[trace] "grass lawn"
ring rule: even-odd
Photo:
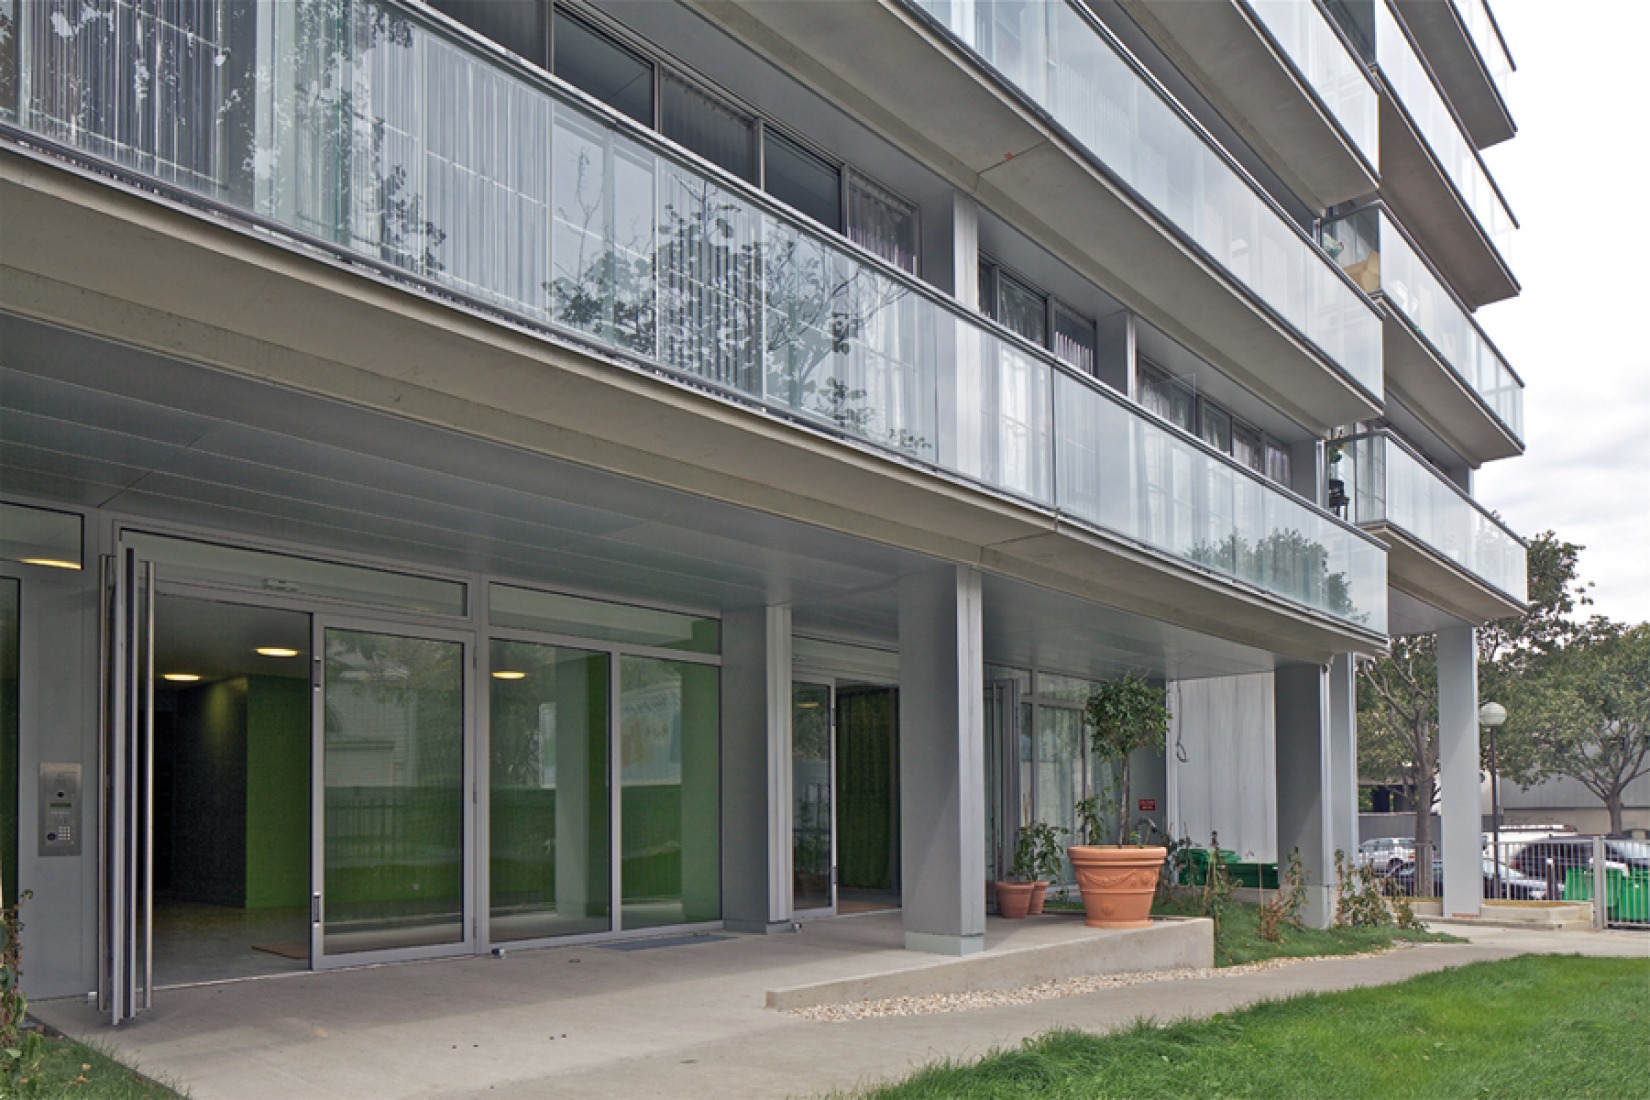
[[[141,1076],[93,1048],[67,1039],[44,1037],[40,1060],[14,1085],[0,1084],[0,1096],[9,1097],[74,1098],[88,1100],[175,1100],[180,1096],[178,1092]]]
[[[882,1100],[985,1097],[1090,1098],[1252,1097],[1277,1098],[1499,1098],[1643,1100],[1650,1090],[1650,959],[1529,956],[1424,975],[1399,984],[1328,994],[1306,995],[1204,1020],[1160,1026],[1145,1020],[1126,1032],[1100,1037],[1073,1031],[1052,1032],[975,1065],[930,1067],[901,1084],[869,1094]]]
[[[1260,907],[1254,904],[1233,902],[1225,907],[1223,935],[1216,947],[1215,965],[1220,968],[1280,957],[1306,957],[1365,953],[1389,948],[1400,942],[1459,942],[1457,937],[1420,930],[1403,930],[1395,927],[1308,929],[1283,928],[1279,942],[1267,941],[1259,936]],[[1200,912],[1193,893],[1188,892],[1178,897],[1159,895],[1152,912],[1162,916],[1199,916]],[[1082,911],[1081,902],[1050,900],[1048,909],[1061,911]]]

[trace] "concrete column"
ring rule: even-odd
[[[728,613],[722,619],[722,909],[725,926],[736,931],[774,932],[790,930],[791,847],[790,842],[791,791],[790,786],[792,619],[789,605]]]
[[[977,570],[964,566],[950,566],[902,578],[900,585],[900,773],[903,924],[907,949],[966,956],[984,950],[986,860],[985,855],[984,726],[981,577]]]
[[[1342,851],[1350,862],[1359,845],[1358,820],[1357,725],[1356,700],[1356,666],[1353,654],[1341,654],[1334,657],[1327,672],[1329,731],[1329,806],[1328,826],[1331,860],[1335,851]]]
[[[979,280],[978,271],[979,249],[979,210],[977,202],[969,195],[957,191],[953,196],[950,244],[953,294],[959,303],[972,309],[979,309]]]
[[[1437,640],[1439,703],[1439,756],[1441,824],[1440,850],[1443,862],[1443,911],[1446,916],[1479,917],[1482,897],[1482,822],[1479,809],[1481,792],[1476,661],[1476,631],[1471,626],[1438,631]]]
[[[1286,865],[1292,851],[1299,847],[1308,896],[1301,920],[1314,927],[1326,927],[1333,921],[1335,884],[1333,857],[1337,846],[1344,850],[1355,830],[1356,786],[1336,779],[1347,770],[1336,747],[1337,731],[1351,728],[1336,683],[1345,684],[1345,672],[1335,676],[1332,666],[1291,666],[1275,672],[1278,855],[1281,865]],[[1339,719],[1331,715],[1338,701],[1343,711]]]

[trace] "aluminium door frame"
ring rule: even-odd
[[[427,625],[398,618],[328,611],[311,613],[311,827],[310,968],[316,971],[422,959],[475,956],[479,951],[480,931],[477,823],[481,816],[478,770],[477,701],[478,633],[469,627]],[[325,639],[327,631],[335,629],[456,643],[461,646],[461,683],[464,696],[460,710],[461,809],[460,938],[448,943],[327,954],[324,941],[325,889]]]
[[[794,788],[795,746],[794,712],[795,689],[798,683],[825,687],[829,694],[828,774],[830,800],[828,889],[829,901],[827,905],[804,909],[796,909],[794,843],[787,861],[791,868],[790,901],[790,918],[796,922],[830,918],[838,915],[839,893],[838,805],[837,714],[837,678],[834,674],[793,669],[791,679],[792,725],[787,764],[792,776],[792,796],[784,811],[790,825],[789,833],[794,839],[796,826],[795,815],[796,800]]]

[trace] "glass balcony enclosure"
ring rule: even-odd
[[[1489,76],[1497,82],[1503,82],[1513,71],[1513,63],[1485,0],[1451,0],[1452,5],[1459,16]]]
[[[1504,199],[1407,36],[1384,0],[1373,0],[1376,61],[1382,76],[1488,239],[1494,243],[1517,225]]]
[[[1363,300],[1303,231],[1287,219],[1183,112],[1157,84],[1142,74],[1120,46],[1071,3],[1036,0],[907,0],[930,15],[1002,77],[1042,109],[1104,167],[1358,385],[1377,398],[1382,394],[1380,323]]]
[[[1360,524],[1386,523],[1399,529],[1491,587],[1520,603],[1527,602],[1526,546],[1476,502],[1431,467],[1396,436],[1381,432],[1344,440],[1339,458],[1330,465],[1330,476],[1346,482],[1350,520]]]
[[[1322,227],[1325,248],[1366,292],[1380,295],[1403,316],[1420,339],[1480,398],[1484,405],[1516,438],[1523,439],[1523,384],[1474,320],[1423,259],[1382,207],[1371,206]]]
[[[1155,421],[1112,392],[844,239],[812,228],[733,175],[671,150],[639,126],[530,68],[396,4],[362,0],[168,6],[110,0],[99,18],[80,19],[80,0],[38,0],[20,8],[18,63],[0,120],[246,219],[371,262],[416,284],[583,342],[642,367],[1052,509],[1058,508],[1184,560],[1376,633],[1385,630],[1385,553],[1376,541]]]
[[[1379,96],[1363,67],[1317,5],[1296,0],[1239,0],[1265,29],[1372,168],[1378,167]]]

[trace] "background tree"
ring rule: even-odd
[[[1430,810],[1436,795],[1438,755],[1438,688],[1436,638],[1431,634],[1395,639],[1388,657],[1361,665],[1358,680],[1359,773],[1362,778],[1399,785],[1416,814],[1415,839],[1417,845],[1433,843]],[[1582,546],[1561,541],[1549,530],[1532,540],[1528,553],[1529,606],[1525,613],[1488,624],[1478,631],[1478,662],[1480,698],[1500,701],[1515,713],[1525,705],[1522,694],[1513,702],[1514,688],[1554,658],[1584,629],[1574,618],[1577,610],[1590,604],[1589,585],[1578,580],[1576,570]],[[1553,757],[1528,736],[1529,720],[1506,726],[1498,734],[1500,772],[1533,783]]]
[[[1523,752],[1503,771],[1526,788],[1550,776],[1571,776],[1602,801],[1609,815],[1611,834],[1623,832],[1623,795],[1629,783],[1650,772],[1650,623],[1629,627],[1596,617],[1561,647],[1527,661],[1522,678],[1508,682],[1509,714],[1508,727]]]

